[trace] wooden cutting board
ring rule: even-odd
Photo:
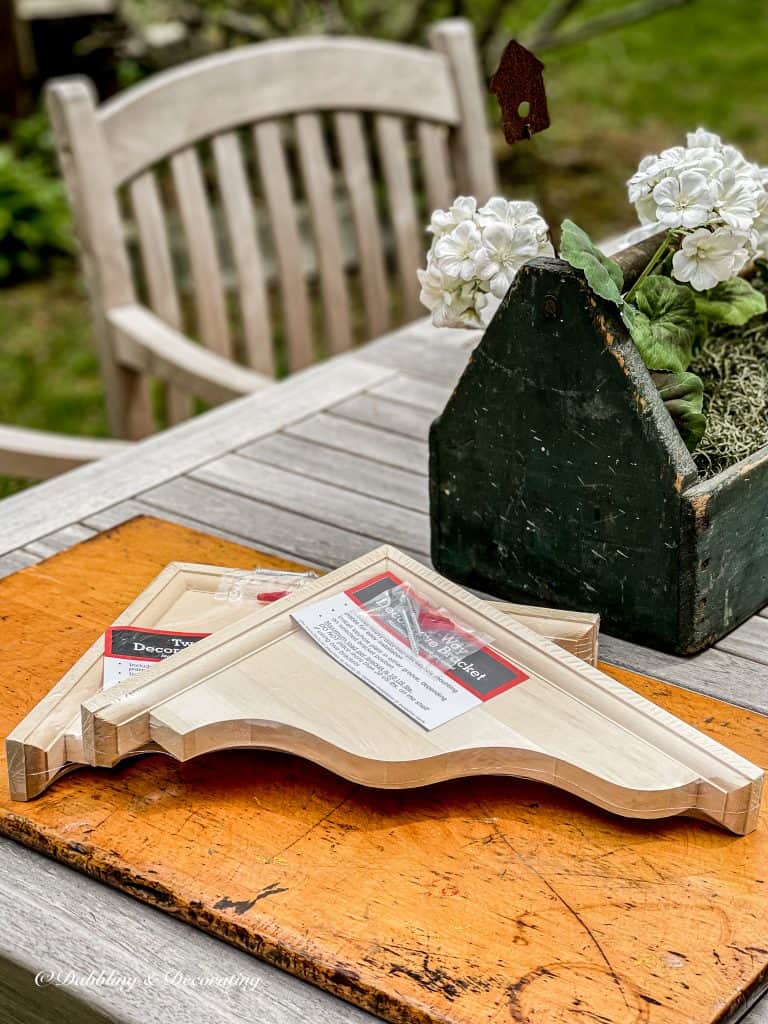
[[[393,1021],[487,1024],[500,1022],[692,1024],[733,1020],[768,982],[768,811],[753,834],[738,838],[690,818],[648,823],[617,818],[543,785],[493,778],[458,781],[410,791],[373,791],[356,786],[298,759],[262,751],[216,753],[182,764],[154,754],[109,770],[81,770],[60,780],[38,800],[21,804],[0,796],[1,831]],[[0,645],[4,666],[0,712],[4,736],[163,565],[172,560],[291,567],[289,563],[171,524],[144,517],[0,581]],[[768,719],[642,676],[604,666],[615,677],[763,767],[768,763]]]

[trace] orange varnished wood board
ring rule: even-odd
[[[183,764],[152,754],[110,770],[80,770],[60,780],[38,800],[22,804],[0,798],[0,831],[124,890],[390,1020],[455,1024],[595,1022],[693,1024],[734,1019],[768,980],[768,808],[754,833],[738,838],[690,818],[651,823],[620,819],[543,785],[499,778],[458,781],[412,791],[372,791],[356,786],[298,759],[261,751],[215,753]],[[167,562],[175,559],[251,567],[289,565],[274,558],[158,520],[138,519],[0,582],[3,736],[50,688],[63,672]],[[604,666],[615,677],[763,767],[768,763],[768,719],[641,676]]]

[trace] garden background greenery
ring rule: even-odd
[[[552,128],[529,143],[510,150],[499,136],[497,150],[504,193],[535,200],[553,226],[569,216],[599,239],[633,225],[633,212],[626,199],[625,182],[643,155],[683,141],[685,132],[702,125],[740,146],[749,159],[768,165],[768,5],[749,0],[692,0],[649,20],[544,54]],[[106,435],[106,426],[97,361],[92,348],[85,296],[73,257],[67,254],[67,211],[57,184],[44,115],[38,114],[14,126],[0,148],[0,422],[77,434]],[[501,10],[500,28],[509,36],[522,34],[546,5],[529,0],[513,0]],[[588,0],[580,6],[580,17],[601,15],[621,5],[610,0]],[[487,13],[490,0],[467,0],[460,12],[479,21]],[[19,234],[8,214],[13,205],[26,213],[14,220],[27,225]],[[20,485],[0,478],[0,497]],[[127,64],[120,74],[133,76],[135,68]],[[376,4],[376,0],[357,0],[357,7]]]

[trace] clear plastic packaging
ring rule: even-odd
[[[398,583],[369,599],[361,602],[361,606],[382,625],[405,641],[413,652],[427,658],[442,669],[451,671],[490,644],[491,638],[475,630],[448,614],[445,609],[434,606],[408,583]]]
[[[311,571],[298,572],[264,569],[247,570],[231,569],[224,572],[214,597],[216,601],[239,605],[246,603],[261,604],[269,604],[291,594],[310,581],[317,578],[317,574]]]

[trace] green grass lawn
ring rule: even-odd
[[[643,154],[683,140],[684,132],[701,124],[744,147],[748,156],[768,164],[768,5],[749,0],[695,0],[691,5],[582,45],[544,55],[553,128],[533,142],[511,151],[502,147],[499,154],[504,188],[510,194],[529,194],[538,201],[551,224],[569,215],[597,237],[628,227],[634,219],[626,201],[624,183]],[[104,435],[105,425],[97,363],[91,349],[87,310],[76,272],[65,269],[47,280],[0,291],[0,421],[74,433]],[[543,4],[527,0],[508,21],[510,36]],[[584,8],[588,15],[616,5],[596,0]],[[0,479],[0,496],[19,486]]]
[[[30,283],[0,291],[0,422],[76,434],[105,435],[106,426],[98,364],[90,342],[88,311],[79,277],[70,267],[44,281]],[[0,478],[0,497],[21,487],[21,482]]]

